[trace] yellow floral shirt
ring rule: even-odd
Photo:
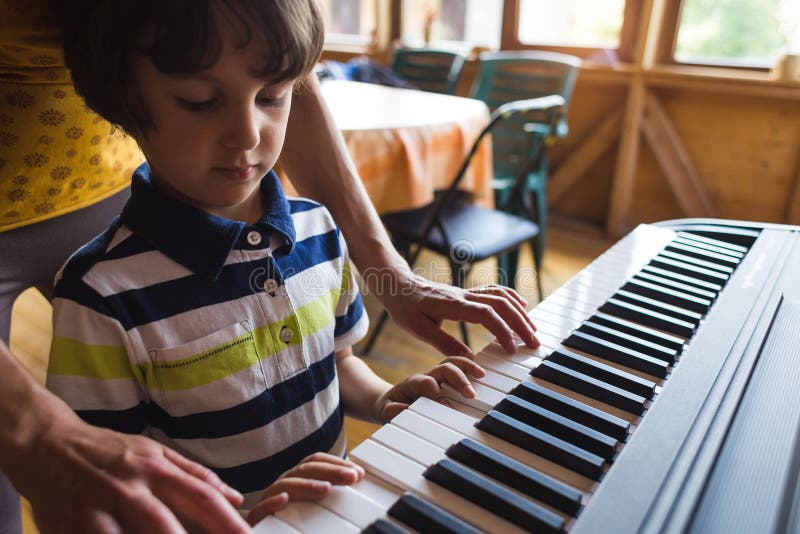
[[[144,159],[135,141],[114,128],[106,121],[88,109],[72,87],[68,71],[64,66],[59,34],[46,0],[6,0],[0,4],[0,232],[68,213],[106,198],[128,186],[132,172]]]

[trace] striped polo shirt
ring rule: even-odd
[[[63,399],[87,422],[125,432],[147,435],[214,470],[223,480],[246,495],[245,508],[250,508],[265,487],[309,454],[322,451],[342,456],[346,451],[341,406],[335,366],[335,352],[357,342],[367,331],[367,320],[342,235],[325,207],[309,200],[286,198],[273,171],[260,182],[266,212],[253,226],[220,218],[161,194],[152,185],[146,163],[134,172],[130,200],[109,229],[74,254],[58,274],[54,296],[54,334],[47,379],[47,387]]]

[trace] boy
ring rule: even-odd
[[[386,421],[421,395],[436,397],[443,381],[473,396],[465,371],[479,376],[483,370],[465,358],[452,358],[426,375],[416,375],[393,387],[378,378],[349,349],[367,330],[367,322],[342,237],[325,208],[311,201],[285,198],[272,168],[282,147],[294,84],[311,70],[322,48],[322,21],[313,0],[242,2],[148,2],[109,0],[77,5],[65,25],[65,54],[76,87],[89,106],[136,137],[148,161],[134,173],[129,203],[108,230],[71,257],[57,279],[54,303],[54,339],[47,384],[88,422],[131,433],[145,433],[213,469],[223,480],[246,495],[241,508],[254,508],[251,522],[283,506],[291,498],[320,498],[334,485],[357,482],[364,471],[344,459],[343,412],[372,421]],[[92,60],[76,57],[88,50],[92,42]]]

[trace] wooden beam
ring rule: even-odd
[[[569,155],[554,171],[549,179],[548,188],[548,204],[553,205],[593,166],[600,157],[610,149],[618,138],[622,119],[622,110],[615,110],[600,119],[576,146],[570,149]]]
[[[642,125],[643,132],[670,187],[685,215],[689,217],[716,217],[716,209],[692,160],[678,132],[664,108],[652,92],[647,91],[645,95],[645,107]]]

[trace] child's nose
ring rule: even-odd
[[[227,115],[222,141],[226,147],[244,150],[249,150],[254,148],[260,143],[260,117],[258,112],[253,105],[241,105],[229,111]]]

